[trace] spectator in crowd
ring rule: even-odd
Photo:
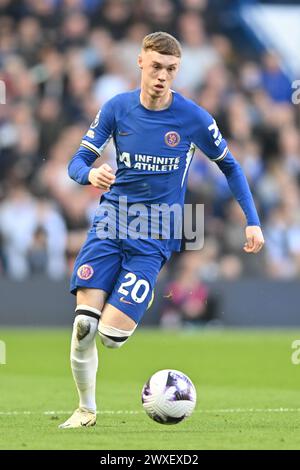
[[[5,201],[1,206],[0,211],[0,230],[1,234],[3,255],[8,276],[17,280],[21,280],[27,277],[31,272],[31,267],[36,264],[34,260],[39,254],[39,272],[43,272],[53,279],[60,279],[64,278],[66,271],[65,251],[66,247],[66,230],[64,220],[56,209],[50,202],[40,199],[36,199],[22,186],[17,185],[12,187]],[[40,264],[41,258],[44,262]]]
[[[199,326],[209,320],[207,313],[207,309],[208,289],[198,276],[198,271],[199,267],[197,261],[198,256],[190,252],[186,252],[181,258],[176,277],[171,282],[166,285],[164,296],[165,303],[161,319],[161,325],[165,327],[190,326]]]

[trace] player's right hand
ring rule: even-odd
[[[106,162],[99,167],[97,168],[92,168],[89,173],[88,179],[93,186],[100,189],[109,190],[111,186],[115,181],[115,176],[113,173],[113,169]]]

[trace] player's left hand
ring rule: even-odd
[[[244,251],[248,253],[257,253],[260,251],[264,244],[264,239],[260,226],[247,226],[245,230],[246,237],[247,241],[244,246]]]

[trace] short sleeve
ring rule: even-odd
[[[193,143],[212,161],[220,161],[225,157],[228,151],[227,142],[223,137],[214,118],[206,111],[198,105],[194,111],[191,138]]]

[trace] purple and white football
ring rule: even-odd
[[[157,422],[163,424],[176,424],[180,422],[191,415],[196,405],[196,390],[191,380],[183,373],[179,371],[170,369],[157,371],[145,384],[142,391],[142,404],[148,416]]]

